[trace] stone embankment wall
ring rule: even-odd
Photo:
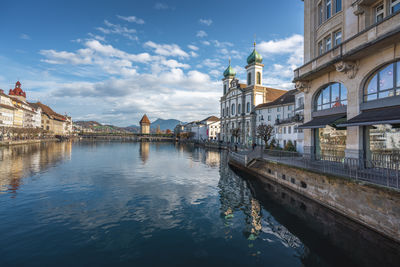
[[[60,140],[56,138],[52,138],[50,139],[30,139],[26,140],[10,141],[0,141],[0,146],[9,146],[16,145],[31,144],[45,142],[52,142]]]
[[[230,158],[229,163],[235,167],[245,172],[252,174],[261,179],[266,179],[271,180],[295,191],[319,203],[384,235],[399,243],[400,241],[400,191],[397,190],[344,178],[313,172],[295,167],[285,165],[260,159],[253,160],[247,167],[234,159]]]

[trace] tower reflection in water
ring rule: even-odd
[[[149,157],[150,145],[150,143],[148,142],[140,142],[139,152],[141,159],[144,164],[146,163]]]
[[[42,143],[4,147],[0,148],[0,193],[11,192],[14,197],[22,184],[23,178],[34,175],[39,172],[42,172],[60,162],[71,159],[72,146],[72,142],[53,142],[49,143]]]

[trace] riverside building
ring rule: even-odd
[[[279,147],[284,148],[289,140],[290,140],[298,152],[303,152],[303,140],[304,138],[302,129],[298,129],[299,125],[303,124],[304,93],[295,89],[287,92],[272,102],[261,104],[255,107],[256,121],[256,128],[262,124],[274,126],[274,130],[273,137],[276,141]],[[257,137],[257,144],[264,145],[264,141],[259,137]]]
[[[304,151],[314,157],[327,160],[341,161],[345,158],[371,160],[388,156],[385,160],[391,160],[400,150],[400,7],[400,0],[375,1],[371,0],[304,0],[304,56],[305,64],[294,71],[294,80],[296,88],[304,92],[304,109],[305,123],[300,127],[304,129]]]
[[[286,91],[263,86],[263,70],[262,57],[255,49],[256,44],[254,42],[254,49],[247,59],[246,73],[247,83],[240,83],[236,77],[236,73],[229,62],[229,67],[223,72],[223,95],[220,100],[221,130],[220,135],[220,139],[225,142],[237,143],[248,146],[256,142],[255,122],[254,109],[257,105],[270,102],[283,95]]]

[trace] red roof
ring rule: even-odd
[[[48,106],[43,104],[39,102],[36,102],[38,103],[34,103],[42,109],[42,113],[46,114],[49,117],[53,119],[59,120],[61,121],[65,121],[66,119],[66,117],[55,112]]]
[[[140,121],[140,124],[150,124],[150,120],[148,118],[146,114],[144,114],[144,115]]]
[[[10,89],[9,94],[10,95],[18,96],[22,96],[26,98],[26,94],[21,88],[21,83],[18,81],[17,81],[14,89]]]

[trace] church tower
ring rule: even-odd
[[[223,95],[225,95],[229,90],[231,82],[235,77],[236,73],[232,67],[231,66],[231,61],[229,58],[229,65],[226,70],[225,70],[223,74],[224,78],[222,79],[223,83]]]
[[[256,42],[254,42],[254,48],[252,53],[248,56],[247,61],[248,65],[246,66],[247,74],[247,86],[252,86],[256,85],[258,86],[262,86],[263,69],[264,65],[262,63],[263,59],[261,55],[256,51]]]

